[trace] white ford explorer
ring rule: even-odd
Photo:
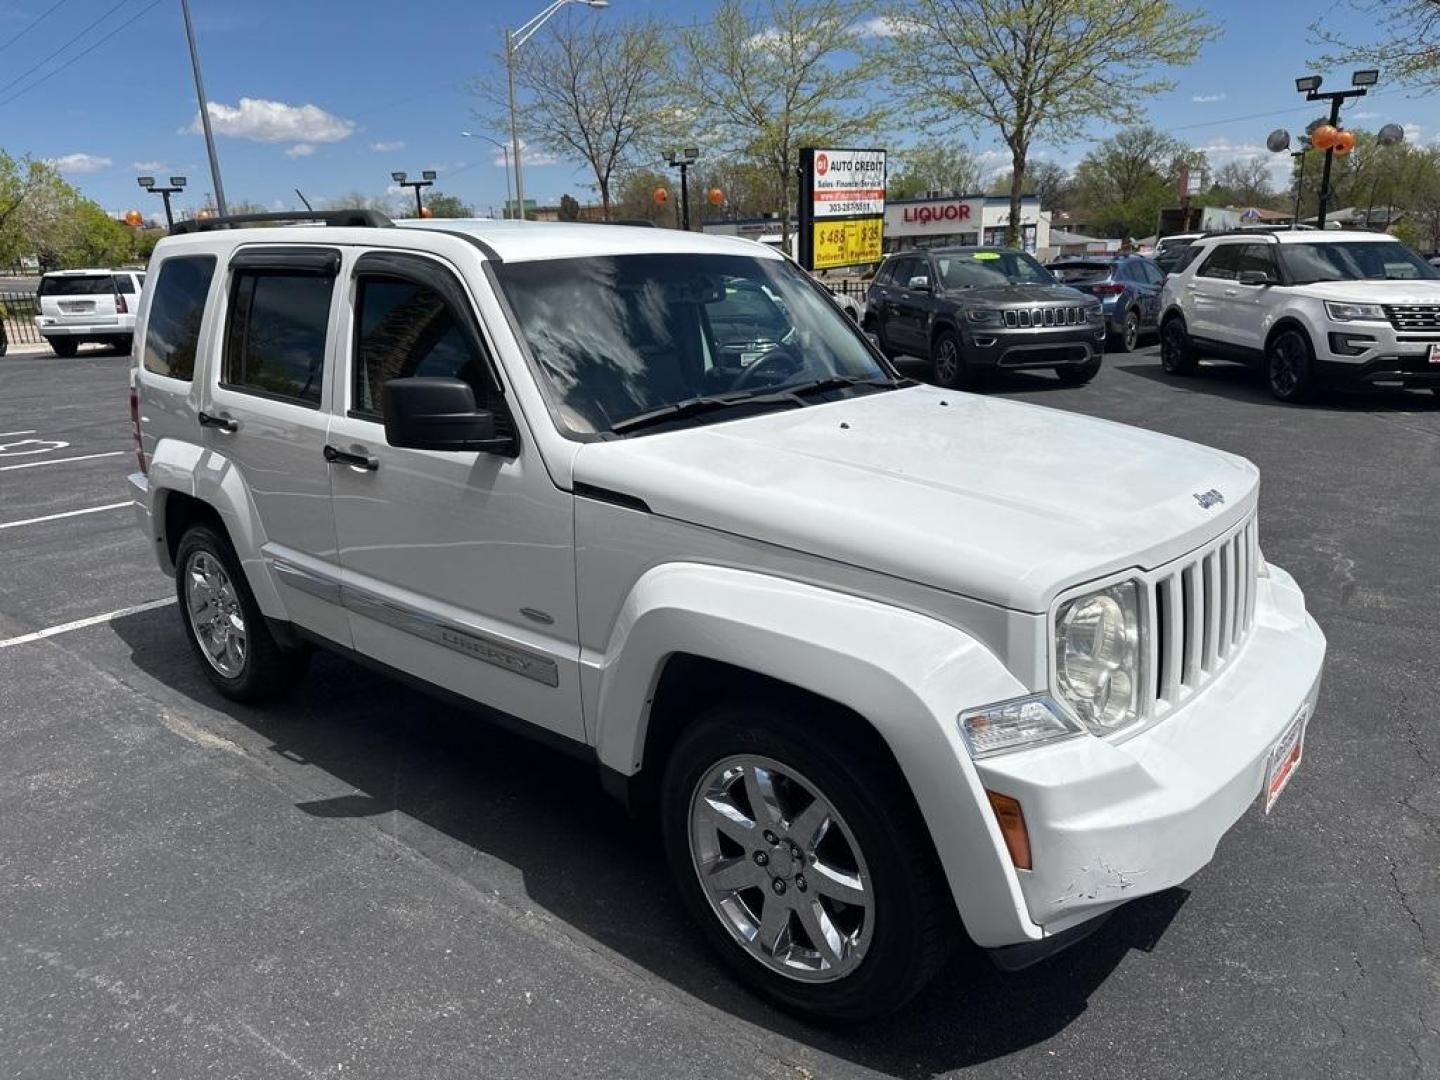
[[[1182,882],[1210,860],[1222,835],[1254,805],[1267,810],[1298,766],[1326,646],[1291,576],[1262,558],[1256,522],[1258,473],[1245,459],[1168,437],[1049,409],[917,385],[899,378],[822,288],[776,252],[743,240],[620,226],[464,221],[391,224],[369,212],[335,213],[294,228],[234,228],[221,218],[159,243],[140,308],[132,403],[140,469],[129,478],[140,527],[177,587],[184,632],[221,693],[249,701],[284,690],[319,644],[475,702],[596,763],[605,788],[656,816],[681,900],[739,977],[778,1004],[816,1016],[855,1018],[899,1008],[927,981],[961,930],[1007,967],[1021,967],[1081,937],[1117,904]]]

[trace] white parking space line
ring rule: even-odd
[[[118,618],[143,612],[176,603],[175,597],[167,597],[145,603],[69,622],[0,641],[0,649],[25,644],[68,632],[108,622]]]
[[[0,466],[0,471],[7,471],[97,459],[124,455],[126,451],[120,451],[105,452],[17,464]]]
[[[132,507],[134,502],[127,501],[95,507],[69,511],[27,519],[9,522],[0,522],[0,530],[47,522],[78,516],[103,512]]]
[[[34,429],[27,429],[29,430],[5,432],[0,432],[0,438],[12,436],[27,435],[31,435],[36,433]]]

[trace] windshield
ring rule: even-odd
[[[1098,281],[1110,277],[1112,264],[1090,262],[1086,263],[1051,264],[1048,268],[1060,282],[1066,284],[1085,281]]]
[[[1433,279],[1440,277],[1440,273],[1405,245],[1399,242],[1335,241],[1277,245],[1281,262],[1292,284],[1306,284],[1325,281],[1364,280],[1402,280]]]
[[[764,401],[794,407],[807,402],[776,393],[831,378],[888,384],[893,376],[880,365],[855,327],[799,269],[780,259],[686,253],[615,256],[498,264],[495,272],[564,425],[579,434],[610,432],[631,419],[699,398]]]
[[[39,289],[39,296],[68,296],[109,294],[115,291],[114,278],[109,274],[101,276],[76,276],[72,275],[42,278]]]
[[[948,290],[1021,284],[1055,284],[1055,278],[1030,255],[1016,251],[975,251],[954,253],[937,252],[934,256],[943,287]]]

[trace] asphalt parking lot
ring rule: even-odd
[[[300,695],[263,713],[214,695],[187,650],[173,602],[125,505],[124,474],[133,467],[126,411],[127,358],[90,351],[71,361],[26,354],[0,360],[0,1075],[22,1077],[931,1077],[1440,1077],[1440,678],[1440,560],[1440,399],[1420,394],[1338,398],[1313,407],[1280,407],[1240,368],[1213,367],[1186,381],[1165,378],[1152,349],[1114,357],[1090,387],[1064,390],[1048,376],[1015,377],[997,392],[1167,432],[1247,455],[1263,469],[1261,533],[1266,557],[1295,573],[1331,643],[1325,684],[1300,771],[1268,819],[1253,809],[1222,843],[1214,862],[1184,887],[1131,903],[1081,946],[1024,973],[1005,975],[966,952],[899,1018],[849,1029],[816,1029],[769,1010],[740,990],[711,958],[672,900],[658,841],[601,795],[589,770],[338,659],[319,656]],[[1104,500],[1106,477],[1076,478]]]

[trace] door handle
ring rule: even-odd
[[[239,422],[233,418],[228,416],[208,414],[202,411],[198,413],[198,422],[203,427],[214,427],[229,433],[235,433],[239,428]]]
[[[354,453],[341,450],[327,443],[323,448],[323,456],[327,463],[336,464],[342,464],[370,471],[378,471],[379,463],[378,458],[368,453]]]

